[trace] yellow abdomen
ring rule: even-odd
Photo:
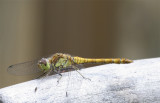
[[[106,64],[110,63],[114,63],[118,64],[123,63],[130,63],[134,61],[124,58],[120,59],[122,58],[103,58],[97,59],[87,58],[77,57],[73,57],[75,63],[77,64],[90,63],[102,63]]]

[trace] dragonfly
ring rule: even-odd
[[[37,60],[21,63],[16,64],[9,66],[7,70],[8,70],[9,73],[18,75],[31,74],[41,72],[43,72],[42,76],[46,76],[54,74],[58,74],[60,75],[60,79],[59,77],[58,81],[61,79],[62,75],[61,73],[70,71],[74,71],[74,70],[78,72],[82,77],[86,79],[78,70],[80,70],[79,66],[77,65],[92,63],[96,63],[107,64],[111,63],[122,64],[132,63],[133,61],[129,59],[123,58],[98,58],[100,59],[92,58],[84,58],[76,56],[72,56],[68,54],[62,53],[56,53],[51,56],[46,58],[43,58],[37,61]]]
[[[123,64],[132,63],[133,61],[129,59],[123,58],[98,58],[100,59],[94,58],[84,58],[76,56],[72,56],[68,54],[62,53],[56,53],[51,56],[46,58],[42,58],[39,60],[35,60],[22,63],[15,64],[8,67],[8,72],[12,74],[19,75],[33,74],[35,73],[42,72],[43,74],[38,77],[40,77],[52,75],[56,74],[60,75],[60,76],[57,81],[58,83],[61,78],[62,78],[62,74],[61,73],[65,72],[74,71],[78,72],[82,78],[91,80],[88,78],[87,78],[80,73],[79,71],[82,64],[96,63],[107,64],[114,63],[119,64]],[[37,86],[35,89],[35,93],[37,90]],[[66,91],[66,95],[67,97],[67,93]]]
[[[76,56],[72,56],[68,54],[62,53],[56,53],[51,56],[47,58],[43,58],[37,61],[37,60],[21,63],[15,64],[8,67],[8,72],[14,74],[19,75],[30,74],[34,73],[43,72],[42,76],[46,75],[45,76],[54,74],[58,74],[60,75],[60,79],[59,77],[58,81],[61,79],[62,75],[61,73],[63,72],[72,71],[74,70],[78,72],[82,77],[86,79],[78,70],[80,70],[80,67],[79,69],[78,65],[90,63],[96,63],[107,64],[111,63],[122,64],[132,63],[133,61],[129,59],[123,58],[101,58],[97,59],[93,58],[84,58]]]

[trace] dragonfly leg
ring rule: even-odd
[[[46,75],[47,73],[48,72],[44,72],[44,73],[37,77],[36,79],[38,79]]]
[[[60,66],[58,70],[58,75],[59,73],[60,77],[57,82],[59,82],[62,77],[62,76],[61,72],[60,74],[62,66]]]
[[[91,81],[91,79],[89,78],[84,77],[78,70],[80,70],[75,66],[70,66],[77,71],[84,79],[87,79]]]
[[[62,78],[62,74],[60,73],[60,69],[58,69],[58,71],[54,69],[53,71],[57,74],[61,75],[60,76],[57,81],[58,84],[61,78]]]
[[[58,84],[59,82],[62,77],[61,73],[60,75],[59,73],[60,76],[57,81]]]

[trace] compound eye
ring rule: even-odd
[[[47,63],[45,58],[42,58],[39,62],[39,64],[44,64],[46,66]]]

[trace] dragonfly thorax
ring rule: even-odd
[[[43,71],[48,71],[50,68],[50,64],[48,60],[49,59],[43,58],[38,62],[38,67]]]

